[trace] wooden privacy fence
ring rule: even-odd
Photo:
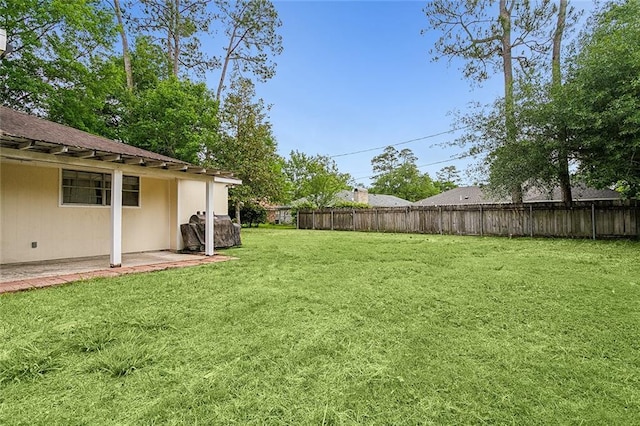
[[[638,238],[640,234],[640,208],[637,200],[617,200],[611,201],[577,202],[569,209],[561,203],[549,202],[518,204],[498,204],[443,206],[416,206],[401,208],[300,210],[297,215],[297,228],[302,229],[368,231],[375,232],[398,232],[436,234],[550,237],[585,238]]]

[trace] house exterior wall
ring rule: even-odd
[[[183,240],[179,230],[180,224],[188,223],[192,215],[206,210],[206,182],[186,180],[176,180],[170,190],[172,198],[176,200],[174,214],[176,226],[171,229],[176,231],[171,235],[171,250],[177,250],[184,248]],[[214,187],[214,215],[228,215],[228,189],[226,185],[221,183],[216,183]]]
[[[103,255],[110,253],[110,206],[79,206],[61,205],[60,184],[61,168],[88,170],[109,174],[109,169],[95,169],[86,167],[4,162],[0,163],[0,264],[37,261]],[[162,178],[146,174],[140,176],[140,207],[123,207],[122,222],[122,253],[169,249],[178,250],[183,248],[182,238],[179,232],[179,225],[187,222],[192,214],[205,210],[206,198],[206,182],[175,178]],[[228,187],[222,183],[216,183],[214,189],[214,214],[227,214]],[[32,249],[32,242],[37,243],[37,247]],[[129,175],[137,175],[132,172],[124,172]]]
[[[192,215],[206,210],[206,182],[183,180],[178,180],[178,197],[179,201],[178,214],[179,223],[187,223]],[[228,190],[225,184],[215,184],[214,193],[214,215],[228,215],[228,210],[227,200],[228,194]]]
[[[78,206],[60,205],[60,167],[45,167],[6,162],[0,166],[0,264],[80,257],[109,254],[110,232],[110,208],[106,206]],[[146,176],[140,176],[140,207],[123,207],[123,252],[132,252],[169,249],[171,244],[170,233],[172,205],[171,188],[173,181]],[[32,242],[37,242],[37,247],[32,249]]]

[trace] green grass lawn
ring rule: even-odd
[[[636,242],[488,238],[260,229],[243,229],[244,247],[225,251],[241,260],[184,269],[93,280],[60,287],[0,296],[0,424],[481,424],[640,424],[640,244]]]

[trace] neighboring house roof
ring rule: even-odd
[[[468,187],[458,187],[413,203],[414,206],[429,206],[452,205],[479,204],[488,204],[509,203],[509,199],[495,199],[485,193],[479,186],[470,186]]]
[[[218,176],[232,176],[231,173],[205,169],[174,158],[162,155],[56,123],[8,108],[0,106],[0,147],[79,158],[115,162],[183,171],[194,174],[204,174]]]
[[[580,183],[572,186],[572,196],[573,200],[578,201],[607,200],[615,200],[621,198],[621,194],[611,189],[600,189],[590,188],[583,184]],[[531,190],[525,197],[525,202],[561,201],[562,201],[562,195],[560,187],[556,187],[549,193],[545,193],[542,191]]]
[[[456,205],[483,204],[502,204],[512,202],[507,198],[495,198],[490,195],[477,186],[471,186],[469,187],[459,187],[413,203],[414,206],[433,206]],[[600,190],[589,188],[582,184],[576,184],[572,189],[572,198],[576,201],[606,200],[619,199],[621,195],[615,191],[608,189]],[[562,201],[561,192],[559,188],[555,188],[551,193],[547,193],[537,190],[531,190],[524,194],[524,202],[535,202]]]

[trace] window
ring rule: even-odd
[[[75,204],[108,206],[111,202],[111,174],[69,170],[62,170],[62,200],[63,204]],[[139,206],[139,196],[140,188],[139,177],[133,176],[123,176],[122,193],[122,202],[123,206]]]

